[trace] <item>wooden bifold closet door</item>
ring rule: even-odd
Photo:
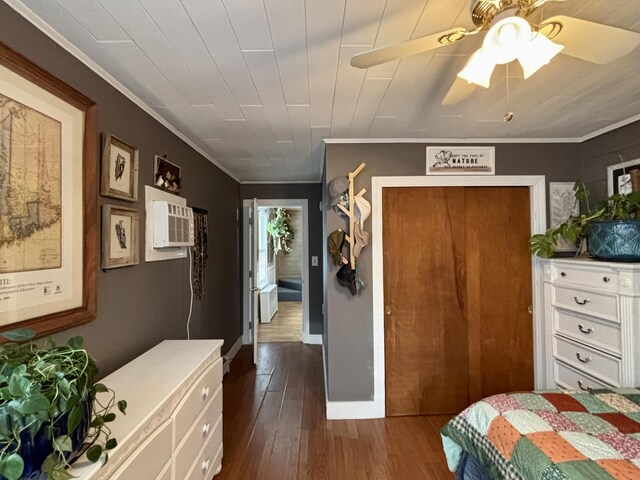
[[[527,241],[530,235],[530,201],[528,187],[403,187],[383,189],[386,406],[387,415],[455,414],[482,397],[502,392],[533,389],[533,326],[529,307],[532,303],[531,262]]]

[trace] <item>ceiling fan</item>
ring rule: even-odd
[[[640,33],[566,16],[556,16],[535,24],[530,16],[547,2],[568,0],[471,0],[471,16],[476,28],[472,30],[458,27],[406,41],[402,43],[361,53],[352,57],[351,65],[358,68],[368,68],[390,61],[447,46],[472,36],[486,32],[482,47],[474,53],[456,79],[443,101],[443,105],[452,105],[460,102],[472,95],[478,85],[488,88],[491,75],[496,65],[509,63],[517,59],[522,66],[525,79],[545,65],[559,53],[597,64],[605,64],[616,60],[633,51],[640,43]]]

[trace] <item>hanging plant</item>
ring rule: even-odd
[[[284,250],[285,253],[290,253],[292,250],[291,244],[294,238],[294,231],[291,225],[291,218],[285,209],[277,208],[273,219],[268,222],[267,227],[268,233],[270,234],[274,252],[277,255],[280,251]]]

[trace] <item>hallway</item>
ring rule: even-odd
[[[441,446],[439,431],[449,417],[401,417],[372,420],[326,421],[321,347],[298,343],[259,344],[259,363],[254,370],[250,347],[243,347],[232,362],[230,373],[224,377],[224,448],[223,469],[215,480],[274,479],[352,480],[425,478],[430,480],[452,479],[454,475],[448,472]]]
[[[303,307],[302,302],[282,301],[278,303],[278,311],[271,320],[271,323],[258,323],[258,338],[260,343],[279,342],[302,342],[302,325]]]

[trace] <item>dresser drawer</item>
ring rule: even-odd
[[[579,371],[556,360],[554,360],[554,380],[557,385],[564,389],[581,390],[587,391],[594,388],[610,388],[610,386]]]
[[[595,270],[592,268],[586,268],[577,261],[575,265],[557,264],[552,265],[551,276],[552,282],[557,285],[562,284],[566,285],[583,286],[596,288],[599,290],[616,291],[618,287],[619,277],[619,273],[612,269],[599,265]]]
[[[562,334],[587,345],[602,349],[617,355],[621,355],[621,332],[619,324],[611,323],[604,321],[600,321],[584,316],[558,309],[553,309],[554,325],[554,332]]]
[[[111,478],[111,480],[155,480],[161,473],[166,463],[171,457],[172,448],[171,427],[171,421],[167,420],[151,434],[127,459]]]
[[[591,376],[598,378],[614,386],[620,386],[621,370],[621,363],[620,359],[614,357],[583,346],[561,337],[554,337],[553,341],[554,347],[554,355],[564,363],[567,363]]]
[[[618,322],[617,296],[613,294],[585,291],[580,289],[561,286],[553,286],[553,305],[577,312],[595,316],[609,320]]]
[[[186,477],[201,449],[210,438],[217,437],[222,441],[222,386],[219,386],[203,414],[198,418],[183,440],[179,439],[182,442],[177,450],[174,461],[175,464],[174,473],[174,479],[181,479]]]
[[[222,357],[215,361],[199,378],[185,396],[185,397],[176,408],[173,414],[175,421],[175,445],[179,445],[189,429],[190,429],[197,417],[201,414],[216,390],[222,384]]]
[[[220,422],[213,434],[209,439],[200,453],[192,469],[184,480],[211,480],[214,475],[218,473],[221,465],[223,451],[222,438],[222,422]]]

